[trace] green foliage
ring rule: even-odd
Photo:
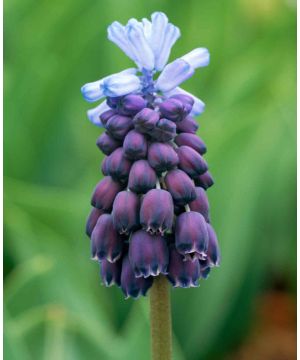
[[[85,111],[90,107],[82,100],[79,88],[85,83],[130,66],[130,60],[106,39],[106,26],[116,19],[124,23],[130,17],[141,18],[156,10],[165,11],[173,23],[181,27],[182,37],[174,47],[172,59],[200,45],[210,48],[212,61],[208,68],[202,69],[184,87],[206,101],[207,109],[200,119],[201,126],[199,133],[208,146],[207,159],[216,184],[209,192],[213,223],[220,239],[223,262],[198,289],[172,291],[175,359],[200,359],[221,358],[247,333],[255,300],[259,292],[278,278],[285,280],[293,291],[295,275],[295,136],[295,6],[292,1],[203,0],[169,1],[78,0],[24,1],[11,0],[5,3],[5,238],[5,339],[6,359],[109,359],[149,359],[148,299],[126,301],[117,289],[106,289],[100,285],[97,265],[89,260],[89,243],[84,234],[85,219],[89,211],[89,199],[94,185],[99,181],[101,156],[94,143],[100,131],[87,121]]]

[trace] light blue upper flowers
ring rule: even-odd
[[[185,93],[193,97],[195,102],[192,111],[192,115],[197,115],[203,112],[204,108],[204,103],[199,99],[178,87],[183,82],[192,76],[197,68],[209,65],[209,51],[205,48],[197,48],[185,55],[168,64],[167,63],[172,47],[180,36],[180,30],[175,26],[169,22],[167,16],[161,12],[156,12],[151,15],[151,21],[145,18],[140,21],[131,18],[125,26],[117,22],[113,22],[108,28],[108,39],[115,43],[128,57],[134,61],[137,67],[136,69],[129,69],[106,77],[100,80],[84,85],[81,90],[84,97],[87,101],[92,102],[97,101],[105,97],[117,97],[132,93],[141,94],[156,93],[168,96]],[[94,123],[100,125],[98,120],[99,116],[106,108],[106,101],[88,112],[89,119]],[[158,72],[161,72],[155,81],[153,75]]]

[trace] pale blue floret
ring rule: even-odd
[[[94,102],[106,96],[120,96],[125,95],[131,92],[135,92],[139,90],[141,86],[140,79],[139,77],[135,75],[137,69],[131,68],[123,71],[106,77],[102,79],[95,82],[85,84],[81,89],[81,91],[86,101],[90,102]]]
[[[103,92],[101,88],[101,83],[102,85],[103,80],[98,80],[98,81],[90,83],[85,84],[81,89],[82,94],[85,100],[89,102],[93,102],[99,100],[104,96]]]
[[[108,39],[115,43],[125,54],[135,62],[137,62],[137,60],[132,51],[131,47],[127,38],[127,35],[125,27],[118,22],[116,21],[109,26],[107,31],[108,33]]]
[[[155,68],[157,71],[161,71],[167,63],[170,53],[172,47],[176,41],[180,36],[180,31],[177,27],[172,24],[168,23],[168,19],[164,13],[156,12],[151,15],[152,23],[152,29],[150,39],[150,44],[154,54],[155,58]]]
[[[175,26],[171,24],[168,24],[166,28],[164,36],[164,40],[160,49],[156,57],[156,61],[155,63],[157,71],[161,71],[165,66],[168,60],[170,55],[171,49],[174,44],[180,36],[180,30]]]
[[[129,44],[134,55],[137,60],[138,65],[141,70],[145,69],[151,71],[154,67],[154,55],[150,46],[145,37],[144,32],[144,28],[142,24],[134,19],[131,19],[128,23],[126,27],[126,31]]]
[[[177,87],[192,76],[197,68],[209,65],[210,56],[207,48],[197,48],[172,62],[166,65],[170,55],[171,48],[180,36],[180,30],[175,26],[169,22],[167,16],[161,12],[156,12],[151,15],[151,21],[145,18],[140,21],[131,18],[125,26],[116,21],[111,24],[108,28],[108,39],[115,43],[126,55],[136,63],[138,69],[128,69],[116,74],[111,75],[95,82],[89,83],[83,86],[81,90],[84,97],[88,102],[93,102],[99,100],[104,97],[114,97],[123,96],[132,93],[140,93],[145,94],[152,93],[157,91],[168,97],[177,94],[186,94],[192,97],[195,102],[191,114],[198,115],[204,111],[205,105],[201,100],[181,88]],[[99,117],[101,113],[106,110],[106,101],[93,109],[89,110],[88,115],[89,119],[98,126],[102,126]],[[156,81],[152,77],[157,72],[161,72]]]
[[[152,24],[147,18],[143,18],[142,21],[144,33],[145,37],[147,41],[150,41],[150,39],[152,31]]]
[[[111,108],[107,105],[106,101],[103,101],[101,104],[96,107],[92,109],[89,109],[87,112],[88,119],[95,125],[101,127],[103,127],[103,125],[100,119],[100,115],[104,112],[110,109]]]
[[[178,59],[173,62],[167,65],[163,70],[157,80],[155,86],[156,89],[163,92],[167,92],[173,89],[183,82],[190,78],[194,74],[194,70],[192,66],[188,63],[182,59]]]
[[[187,62],[195,69],[199,67],[203,67],[208,65],[209,64],[210,56],[209,51],[205,48],[196,48],[187,54],[181,57],[181,59],[185,60]]]
[[[112,97],[124,96],[126,94],[138,92],[141,88],[140,78],[135,75],[129,74],[116,74],[110,76],[103,81],[100,86],[101,90],[105,96]]]

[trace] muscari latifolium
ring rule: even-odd
[[[214,183],[203,156],[206,152],[206,145],[196,134],[198,125],[194,117],[204,112],[204,102],[178,86],[192,76],[197,68],[207,66],[209,62],[209,51],[205,48],[198,48],[168,64],[167,63],[172,47],[180,36],[180,30],[168,21],[167,15],[157,11],[151,15],[151,21],[143,18],[141,22],[131,18],[126,26],[114,21],[108,28],[108,38],[118,46],[137,66],[84,85],[81,90],[86,101],[93,102],[102,101],[97,107],[88,111],[88,117],[92,123],[106,129],[97,140],[97,145],[106,156],[102,164],[102,171],[105,177],[98,183],[92,196],[92,210],[88,219],[86,231],[91,240],[92,258],[99,262],[102,280],[105,286],[119,285],[126,296],[136,298],[147,293],[155,277],[161,274],[165,275],[174,287],[193,287],[198,285],[201,278],[206,278],[212,267],[220,265],[220,253],[216,234],[210,222],[209,207],[206,190]]]

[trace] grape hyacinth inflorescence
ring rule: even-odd
[[[101,168],[105,176],[95,188],[91,202],[93,207],[87,222],[86,231],[91,240],[92,259],[99,261],[102,280],[105,286],[119,285],[126,296],[135,298],[145,294],[152,285],[154,277],[160,274],[167,277],[174,287],[193,287],[198,285],[201,278],[207,278],[211,268],[220,264],[220,252],[217,238],[210,220],[210,211],[206,190],[214,184],[207,163],[203,157],[207,150],[205,143],[196,135],[198,124],[194,117],[202,113],[205,105],[200,99],[180,88],[180,84],[192,76],[197,68],[207,66],[209,62],[209,51],[204,48],[198,48],[168,64],[171,48],[180,36],[180,30],[168,21],[166,15],[160,12],[151,14],[151,21],[130,19],[126,26],[114,21],[108,28],[108,38],[118,46],[136,64],[136,68],[131,68],[84,85],[81,90],[86,101],[93,102],[104,99],[97,107],[88,111],[88,118],[94,124],[105,129],[97,141],[97,146],[105,155]]]

